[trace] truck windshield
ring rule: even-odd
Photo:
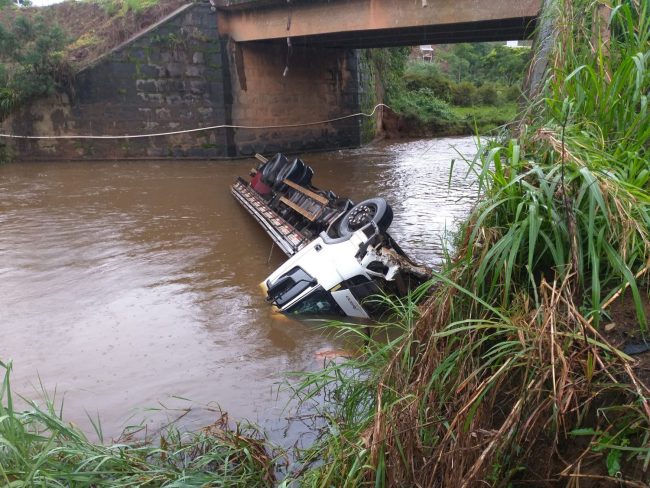
[[[300,267],[295,267],[284,274],[269,286],[268,293],[269,298],[279,307],[283,307],[306,290],[307,288],[312,287],[317,284],[317,281]]]
[[[324,314],[346,316],[343,311],[334,300],[330,293],[319,287],[315,291],[284,312],[286,313],[307,314]]]

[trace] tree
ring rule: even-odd
[[[0,8],[3,8],[10,5],[25,6],[31,6],[31,1],[29,0],[0,0]]]

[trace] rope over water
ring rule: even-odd
[[[379,108],[391,108],[387,105],[380,103],[373,108],[372,112],[368,114],[361,112],[331,119],[312,122],[291,124],[262,126],[232,125],[226,124],[199,128],[151,134],[125,135],[118,135],[114,136],[106,135],[73,135],[51,136],[31,136],[8,134],[0,133],[0,138],[17,139],[118,139],[131,139],[168,136],[189,133],[219,129],[225,128],[258,130],[267,129],[271,129],[292,128],[319,125],[356,117],[373,117]]]

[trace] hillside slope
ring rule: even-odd
[[[64,32],[68,41],[64,58],[77,69],[92,63],[96,59],[141,31],[146,29],[181,6],[191,2],[190,0],[95,0],[82,2],[70,0],[62,3],[45,7],[17,8],[7,8],[0,11],[0,24],[9,27],[22,15],[34,20],[40,16],[48,25],[58,25]]]

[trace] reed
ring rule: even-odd
[[[648,300],[650,193],[648,94],[650,90],[650,8],[647,2],[614,1],[612,5],[584,0],[561,0],[553,3],[556,33],[546,84],[539,98],[531,101],[516,131],[481,147],[469,167],[478,174],[482,198],[456,238],[455,249],[443,270],[427,285],[436,291],[426,300],[421,293],[391,304],[395,315],[394,326],[401,331],[395,339],[378,341],[369,336],[358,358],[335,364],[303,378],[302,391],[313,396],[327,392],[335,401],[322,413],[328,427],[313,448],[305,452],[303,468],[292,477],[306,486],[501,486],[530,482],[576,486],[585,478],[629,486],[647,486],[650,461],[650,389],[644,384],[638,363],[611,344],[601,324],[611,305],[626,292],[632,295],[640,336],[648,329],[643,306]]]
[[[11,364],[0,363],[5,375],[0,390],[0,485],[12,488],[37,486],[112,487],[148,487],[227,486],[260,487],[273,486],[275,481],[274,464],[267,451],[264,440],[256,429],[239,427],[233,430],[229,427],[227,416],[222,416],[213,424],[195,433],[181,433],[174,425],[161,434],[157,442],[150,439],[137,440],[125,438],[109,444],[91,442],[78,428],[64,421],[61,412],[49,398],[45,397],[43,407],[30,400],[25,410],[17,410],[10,382]],[[93,422],[97,435],[102,439],[101,424]]]

